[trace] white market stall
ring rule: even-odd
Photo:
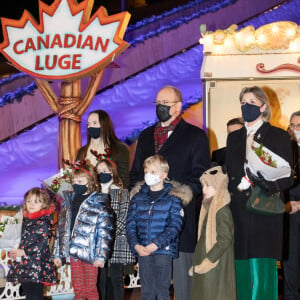
[[[235,24],[225,30],[218,30],[214,32],[207,32],[203,30],[200,42],[203,46],[204,56],[201,72],[201,76],[203,83],[203,104],[204,108],[203,123],[207,130],[210,142],[211,151],[225,146],[227,137],[226,126],[227,121],[233,118],[241,116],[239,101],[239,94],[242,88],[256,85],[263,88],[269,96],[272,110],[271,124],[287,130],[291,113],[300,109],[300,27],[296,23],[280,21],[262,26],[256,29],[250,25],[238,31]]]

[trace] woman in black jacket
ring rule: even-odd
[[[258,185],[267,195],[271,195],[275,193],[285,191],[292,183],[292,175],[275,181],[269,181],[261,176],[254,176],[247,168],[247,159],[249,151],[253,151],[252,146],[254,141],[264,146],[281,157],[291,165],[292,158],[291,145],[289,138],[288,133],[276,127],[271,126],[268,122],[270,118],[270,107],[268,97],[261,88],[255,86],[244,88],[240,94],[240,99],[242,114],[245,121],[245,127],[231,133],[228,137],[227,142],[226,165],[228,170],[229,182],[229,190],[231,194],[231,207],[234,220],[235,229],[235,249],[236,269],[237,291],[237,299],[273,300],[278,299],[277,292],[277,273],[276,260],[281,258],[282,252],[282,248],[283,216],[279,214],[270,216],[256,214],[247,210],[246,205],[247,201],[251,194],[251,187],[243,190],[237,188],[243,177],[250,179],[252,186]]]

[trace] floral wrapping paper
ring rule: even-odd
[[[63,198],[63,191],[68,191],[72,190],[72,180],[71,182],[72,176],[72,171],[69,167],[68,169],[62,169],[56,174],[52,176],[47,179],[43,180],[43,183],[48,190],[49,190],[60,197]]]
[[[279,179],[289,177],[291,173],[291,169],[289,163],[281,157],[266,147],[253,141],[252,151],[249,152],[247,157],[248,161],[247,165],[252,173],[256,176],[258,175],[257,172],[260,172],[264,179],[270,181],[275,181]]]
[[[2,249],[8,251],[12,249],[18,248],[19,244],[20,244],[22,228],[22,223],[23,217],[22,210],[18,211],[14,216],[10,216],[2,215],[0,221],[0,249]]]

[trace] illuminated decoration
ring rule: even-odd
[[[248,26],[237,31],[237,25],[233,25],[225,30],[218,30],[214,32],[202,32],[202,37],[199,42],[204,45],[204,51],[207,55],[234,54],[240,54],[237,52],[243,52],[256,53],[258,49],[269,50],[278,50],[283,49],[287,52],[293,52],[300,51],[300,26],[293,22],[287,21],[278,22],[267,24],[260,27],[256,30],[253,26]]]
[[[63,158],[70,161],[74,161],[81,144],[80,122],[82,116],[95,96],[103,75],[104,68],[130,45],[122,39],[129,21],[130,15],[127,11],[110,16],[108,16],[105,8],[101,6],[91,18],[90,14],[95,0],[84,0],[78,4],[76,0],[54,0],[53,4],[49,6],[39,0],[39,15],[40,23],[36,22],[26,9],[20,20],[12,20],[1,17],[4,40],[0,47],[2,54],[17,68],[33,76],[37,86],[53,111],[59,116],[58,162],[59,168],[64,167]],[[48,80],[61,80],[61,87],[60,96],[56,95]],[[80,78],[91,74],[90,80],[83,96]]]
[[[122,40],[127,25],[129,20],[129,13],[124,13],[108,16],[105,7],[100,7],[93,17],[89,19],[90,12],[89,1],[84,1],[78,4],[73,0],[56,0],[50,7],[40,1],[39,8],[40,24],[38,24],[28,12],[24,11],[23,15],[20,20],[13,20],[1,18],[3,30],[4,40],[0,47],[2,54],[19,69],[35,77],[50,79],[65,79],[84,76],[88,73],[95,72],[113,61],[114,57],[128,47],[128,43]]]
[[[300,26],[293,22],[287,21],[280,21],[278,22],[270,23],[262,26],[255,30],[254,26],[247,26],[237,31],[237,25],[233,25],[225,30],[217,30],[214,32],[207,32],[205,26],[200,27],[201,36],[200,43],[204,45],[204,52],[206,59],[206,71],[202,74],[206,78],[228,78],[239,77],[243,77],[256,78],[268,74],[273,76],[286,77],[291,73],[300,73]],[[250,66],[241,70],[239,66],[246,66]],[[236,72],[236,68],[240,69],[240,72]]]

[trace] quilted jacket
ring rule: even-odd
[[[92,193],[89,197],[84,200],[79,209],[72,232],[70,232],[71,218],[71,207],[74,194],[70,192],[64,192],[64,197],[65,201],[62,208],[56,228],[56,234],[53,249],[53,258],[61,258],[63,262],[71,258],[80,260],[90,264],[93,264],[95,260],[100,260],[105,261],[109,258],[113,244],[113,239],[115,227],[114,224],[114,214],[110,207],[107,206],[108,202],[108,195],[97,192]]]
[[[164,190],[160,196],[155,200],[153,202],[149,194],[149,187],[145,184],[138,184],[131,192],[131,194],[135,194],[131,200],[127,217],[127,226],[126,231],[128,242],[133,253],[136,257],[138,255],[134,248],[137,244],[145,246],[153,242],[159,248],[151,255],[161,254],[170,255],[175,259],[178,255],[178,245],[179,235],[183,226],[184,216],[182,205],[188,203],[192,198],[192,191],[188,186],[173,182],[164,184]],[[140,190],[136,193],[135,195],[136,190]]]

